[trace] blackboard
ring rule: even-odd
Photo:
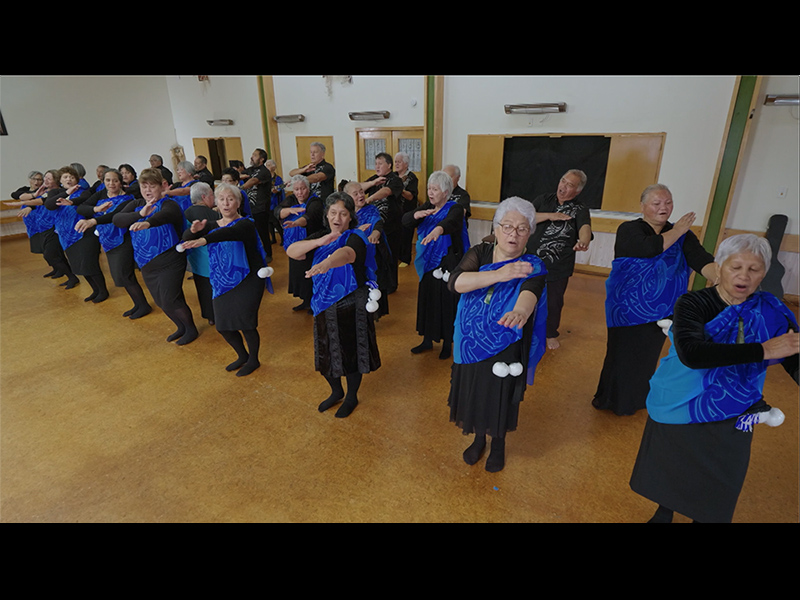
[[[531,201],[542,194],[555,192],[560,178],[570,169],[577,168],[587,174],[587,184],[579,196],[580,202],[589,209],[600,209],[603,198],[611,141],[611,137],[600,135],[583,135],[558,137],[542,136],[507,137],[504,142],[501,188],[501,198],[519,196]]]

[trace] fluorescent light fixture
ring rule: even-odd
[[[360,112],[352,112],[348,113],[351,120],[377,120],[388,119],[390,115],[389,111],[364,111]]]
[[[216,119],[212,120],[207,120],[208,125],[213,126],[226,126],[233,125],[235,121],[228,119]]]
[[[557,102],[555,103],[519,104],[505,104],[504,109],[506,114],[532,114],[553,113],[566,112],[566,103],[562,102]]]
[[[274,120],[279,123],[292,123],[301,122],[305,121],[305,116],[302,114],[293,114],[289,115],[278,115],[274,116]]]
[[[800,95],[767,95],[763,104],[768,105],[781,106],[800,105]]]

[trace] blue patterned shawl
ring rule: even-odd
[[[22,218],[29,238],[37,234],[55,227],[56,217],[56,211],[51,211],[43,206],[32,206],[29,214]]]
[[[705,369],[690,369],[678,359],[674,343],[651,379],[647,407],[650,417],[657,422],[673,424],[699,423],[719,421],[742,415],[737,427],[747,431],[750,424],[744,412],[761,399],[767,366],[781,362],[780,360],[741,364]],[[727,307],[704,326],[707,337],[715,343],[735,344],[739,333],[739,320],[741,317],[745,343],[760,343],[787,332],[790,325],[797,329],[797,323],[793,314],[779,299],[767,292],[757,292],[741,304]],[[672,331],[669,336],[672,343]]]
[[[316,315],[322,312],[357,289],[357,282],[354,269],[352,264],[346,264],[313,277],[313,295],[310,303],[313,314]],[[375,281],[377,267],[375,257],[375,246],[368,241],[365,233],[355,227],[344,232],[336,240],[315,250],[312,266],[318,264],[339,249],[345,246],[350,235],[355,234],[362,238],[366,246],[367,254],[365,262],[366,273],[368,281]]]
[[[213,243],[203,247],[195,249],[208,248],[208,259],[210,278],[213,293],[211,297],[215,298],[233,289],[247,277],[251,271],[244,243],[240,241],[224,241]],[[266,255],[257,232],[256,239],[262,259],[262,264],[265,264]],[[273,293],[271,278],[266,277],[266,285],[269,291]],[[240,220],[249,217],[239,217],[223,227],[231,227]]]
[[[526,254],[516,259],[480,266],[480,271],[489,271],[496,270],[511,262],[520,261],[530,262],[533,266],[533,271],[529,276],[495,284],[488,288],[484,288],[461,294],[458,305],[454,333],[454,362],[458,364],[469,364],[476,363],[496,355],[510,345],[522,339],[522,329],[504,327],[498,323],[502,316],[514,308],[524,281],[530,278],[546,274],[547,270],[542,260],[534,255]],[[547,290],[546,285],[537,303],[533,318],[533,333],[527,368],[527,381],[529,385],[533,383],[535,368],[544,353],[546,340]]]
[[[293,243],[305,239],[307,235],[306,227],[292,227],[283,229],[283,246],[286,250]],[[283,219],[282,223],[293,222],[306,214],[304,212],[296,215],[293,214]],[[316,195],[312,195],[306,202],[291,206],[290,208],[300,207],[305,209],[312,198],[316,197]]]
[[[100,224],[95,227],[102,246],[106,252],[115,248],[122,244],[126,233],[125,229],[117,227],[112,223]],[[131,194],[124,194],[111,198],[107,199],[113,203],[108,209],[96,214],[103,215],[114,211],[120,204],[133,198]]]
[[[447,216],[455,201],[448,201],[439,211],[426,217],[417,227],[417,234],[415,267],[420,281],[427,272],[437,269],[440,265],[442,260],[447,254],[452,242],[451,235],[443,234],[436,240],[426,245],[420,242]],[[467,227],[465,221],[461,233],[464,253],[468,250],[470,246]]]
[[[55,225],[55,229],[61,243],[63,249],[67,249],[73,244],[82,238],[83,233],[75,231],[74,227],[78,221],[82,219],[74,205],[63,205],[56,208]],[[70,199],[74,199],[80,196],[82,192],[80,189],[67,197]]]
[[[620,257],[613,260],[611,271],[606,282],[606,300],[605,304],[607,327],[630,326],[653,322],[671,316],[676,300],[687,291],[690,270],[683,253],[684,235],[657,257],[649,258]]]
[[[134,250],[134,257],[139,267],[142,268],[154,258],[164,252],[175,248],[179,241],[175,228],[172,224],[168,223],[160,226],[130,232]],[[155,210],[148,216],[151,216],[161,209],[162,205],[166,198],[163,198],[155,203]],[[136,222],[145,221],[148,217],[143,217]]]

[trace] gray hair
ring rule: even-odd
[[[35,177],[35,176],[39,176],[43,178],[45,176],[39,171],[34,171],[36,170],[32,171],[28,174],[28,179],[31,179]]]
[[[440,190],[446,194],[447,198],[449,198],[453,190],[453,182],[450,176],[446,172],[439,170],[441,171],[436,171],[431,174],[428,180],[428,185],[434,184],[440,188]]]
[[[198,182],[190,186],[190,196],[192,204],[196,205],[201,203],[203,198],[212,191],[210,185],[204,182]]]
[[[743,253],[751,253],[762,259],[765,267],[765,273],[769,269],[772,256],[772,251],[769,243],[765,238],[752,234],[738,234],[725,239],[720,244],[716,254],[715,261],[718,265],[722,266],[728,258],[736,254]]]
[[[344,186],[342,191],[343,191],[349,195],[351,195],[349,191],[347,190],[351,190],[358,186],[360,190],[361,188],[363,191],[363,187],[362,187],[360,182],[356,181],[348,181]]]
[[[291,179],[292,189],[296,183],[303,183],[310,191],[311,186],[307,178],[303,175],[297,174],[299,175],[294,175]]]
[[[587,176],[582,170],[578,169],[570,169],[564,174],[566,175],[570,174],[575,175],[579,178],[580,182],[579,186],[578,191],[582,191],[586,184],[587,180]]]
[[[502,201],[496,210],[493,220],[493,226],[498,226],[501,220],[505,217],[508,212],[515,211],[519,213],[528,220],[532,231],[535,227],[536,212],[533,204],[529,201],[517,196],[514,196]]]
[[[456,165],[452,164],[449,164],[444,167],[444,169],[448,169],[448,168],[453,170],[453,177],[457,179],[461,178],[461,172],[460,168]]]
[[[643,204],[647,202],[651,194],[658,191],[664,191],[668,193],[672,197],[672,193],[666,185],[660,183],[656,183],[649,186],[642,192],[640,201]]]
[[[215,197],[215,201],[218,196],[224,191],[228,191],[234,195],[237,198],[240,208],[243,198],[240,188],[236,185],[225,182],[220,182],[215,188],[214,193]],[[191,187],[194,188],[204,182],[199,182]]]
[[[410,157],[407,152],[401,151],[396,153],[394,158],[396,163],[396,161],[399,156],[401,160],[408,165],[410,164]]]
[[[324,154],[326,150],[325,146],[320,142],[316,141],[310,144],[310,146],[317,146],[322,152]]]
[[[177,168],[180,168],[187,172],[188,174],[193,175],[195,174],[196,170],[193,163],[189,161],[181,161],[177,166]]]
[[[80,163],[75,162],[70,165],[79,175],[80,178],[82,178],[86,175],[86,171],[83,165]]]
[[[269,159],[265,162],[265,166],[268,168],[271,166],[277,166],[277,164],[274,159]]]

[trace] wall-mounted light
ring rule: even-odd
[[[276,122],[281,123],[292,123],[301,122],[305,121],[305,116],[302,114],[293,114],[289,115],[277,115],[273,117]]]
[[[229,119],[216,119],[212,120],[207,120],[208,125],[213,126],[229,126],[234,124],[234,121]]]
[[[519,104],[505,104],[504,109],[506,114],[534,114],[553,113],[566,112],[566,103],[562,102],[557,102],[555,103]]]
[[[351,120],[377,120],[388,119],[390,115],[389,111],[364,111],[360,112],[352,112],[348,113]]]
[[[764,103],[766,105],[783,106],[800,105],[800,95],[766,95]]]

